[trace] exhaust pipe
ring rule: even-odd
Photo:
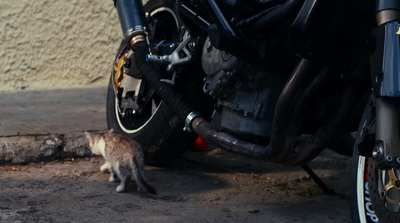
[[[176,91],[173,87],[161,81],[161,74],[158,70],[152,63],[146,62],[146,56],[149,52],[148,44],[144,41],[140,41],[135,43],[132,47],[135,57],[135,63],[140,72],[143,74],[143,79],[149,83],[156,93],[160,96],[163,101],[181,120],[185,120],[185,130],[195,132],[202,138],[219,146],[223,149],[232,152],[249,157],[289,165],[301,165],[307,163],[315,157],[322,151],[329,139],[330,139],[338,133],[338,124],[343,123],[352,107],[354,97],[344,97],[344,102],[342,107],[332,123],[327,126],[322,127],[322,131],[317,134],[302,144],[297,139],[295,144],[287,142],[288,138],[293,109],[292,108],[296,101],[294,95],[300,92],[308,78],[314,65],[306,59],[302,59],[294,71],[286,86],[279,97],[275,112],[272,131],[271,140],[268,145],[259,145],[242,140],[230,134],[219,130],[197,112],[191,104],[184,100],[180,93]],[[351,95],[357,95],[358,91],[358,87],[353,86],[350,90]]]
[[[172,111],[179,116],[181,120],[185,120],[185,130],[195,132],[201,137],[208,141],[216,144],[223,149],[249,157],[256,158],[294,165],[301,161],[294,156],[288,160],[286,156],[282,157],[278,157],[285,139],[285,135],[277,138],[279,142],[276,142],[276,147],[270,146],[275,144],[271,143],[267,146],[258,145],[241,140],[236,137],[224,132],[217,130],[212,124],[202,117],[199,113],[194,110],[194,107],[184,100],[180,93],[176,91],[173,87],[161,81],[161,75],[157,68],[152,63],[146,62],[146,56],[149,52],[149,47],[145,41],[138,41],[131,47],[134,53],[136,66],[143,75],[143,79],[149,83],[154,90]],[[302,85],[302,81],[306,79],[304,76],[309,74],[310,61],[303,59],[299,64],[288,84],[285,88],[281,97],[281,105],[277,105],[277,110],[285,110],[291,102],[290,95],[297,93],[297,89]],[[280,122],[290,115],[290,113],[285,112],[274,125],[276,134],[280,134],[285,133],[288,127],[286,123]]]

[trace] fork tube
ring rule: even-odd
[[[145,36],[146,29],[147,25],[147,20],[146,20],[141,0],[114,0],[115,6],[117,10],[121,26],[124,36],[126,42],[128,46],[132,46],[131,41],[135,36]]]
[[[378,166],[383,169],[388,169],[400,166],[400,141],[399,143],[400,135],[400,115],[398,110],[399,106],[398,99],[396,98],[376,98],[376,136],[377,146],[380,146],[380,151],[377,150],[376,152],[383,152],[382,156],[376,157],[378,162]]]
[[[376,3],[376,21],[378,26],[373,32],[373,42],[376,44],[371,49],[371,72],[376,100],[376,145],[373,156],[377,160],[378,168],[383,169],[388,169],[396,167],[400,167],[400,117],[399,108],[400,86],[400,47],[399,43],[400,31],[399,18],[400,20],[400,1],[396,0],[378,0]]]
[[[400,1],[398,0],[380,0],[376,1],[376,17],[377,25],[381,25],[388,22],[398,20],[400,17]]]

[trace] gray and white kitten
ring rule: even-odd
[[[109,181],[121,181],[120,185],[116,189],[117,192],[125,192],[131,180],[131,175],[135,179],[138,191],[147,191],[156,195],[156,190],[146,182],[144,175],[144,156],[142,148],[137,142],[126,136],[113,133],[113,128],[109,131],[102,134],[96,134],[85,132],[86,136],[90,142],[90,149],[93,154],[104,156],[106,162],[99,168],[103,172],[110,172],[110,176]]]

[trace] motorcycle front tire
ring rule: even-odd
[[[375,145],[375,129],[374,125],[375,121],[375,114],[374,97],[371,96],[369,103],[364,110],[357,136],[352,161],[351,177],[350,182],[351,186],[350,191],[350,199],[352,218],[353,223],[400,223],[400,207],[397,207],[398,211],[390,211],[385,203],[385,199],[382,195],[382,190],[380,187],[380,183],[382,174],[377,174],[383,170],[378,169],[375,161],[372,157],[372,150]]]

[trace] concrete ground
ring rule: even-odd
[[[62,157],[81,156],[87,154],[87,144],[83,132],[86,131],[99,131],[107,129],[105,113],[106,106],[106,95],[107,87],[102,87],[61,89],[33,91],[4,92],[0,92],[0,163],[12,163],[14,164],[32,162],[44,159],[53,159]]]
[[[146,166],[146,176],[150,184],[156,188],[157,195],[147,195],[136,192],[136,184],[132,183],[128,193],[121,194],[114,191],[117,184],[108,181],[108,175],[100,172],[99,168],[104,161],[100,156],[90,160],[80,157],[88,155],[88,144],[83,131],[103,131],[107,128],[105,115],[106,99],[106,87],[63,89],[36,91],[21,91],[13,93],[0,93],[0,222],[110,222],[114,221],[125,222],[296,222],[321,223],[350,222],[349,181],[351,158],[339,155],[331,151],[327,151],[309,164],[337,195],[324,195],[321,190],[300,167],[289,167],[246,158],[217,149],[206,152],[187,151],[183,156],[164,168]]]

